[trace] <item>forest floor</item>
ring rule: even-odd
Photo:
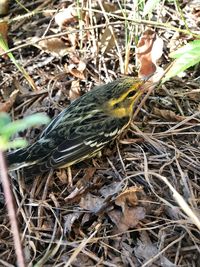
[[[70,171],[66,169],[58,170],[40,175],[28,182],[26,177],[19,171],[11,174],[16,178],[11,180],[26,266],[108,266],[112,267],[127,266],[133,267],[158,266],[168,267],[177,266],[199,266],[200,258],[200,239],[199,230],[193,221],[185,212],[175,196],[179,193],[195,214],[200,214],[200,70],[198,66],[189,69],[179,77],[172,78],[153,91],[129,128],[120,138],[103,149],[101,157],[97,157],[72,166]],[[194,39],[192,35],[186,33],[186,24],[191,31],[200,34],[200,6],[197,1],[180,1],[176,6],[174,1],[158,1],[156,8],[148,14],[143,0],[138,6],[131,3],[136,1],[114,1],[110,2],[92,1],[76,1],[74,6],[70,6],[74,1],[23,1],[11,3],[9,10],[9,26],[7,34],[9,47],[14,49],[12,53],[19,64],[23,66],[32,80],[31,85],[9,58],[5,56],[0,57],[0,93],[1,111],[9,112],[14,121],[38,112],[44,113],[53,118],[74,100],[92,89],[95,85],[107,83],[124,75],[138,76],[138,63],[135,57],[137,43],[143,32],[149,27],[155,30],[164,43],[163,54],[158,64],[165,69],[172,60],[169,56],[170,52]],[[0,266],[16,266],[15,250],[4,198],[2,192],[1,199],[0,222]],[[16,136],[25,138],[32,144],[45,126],[39,126],[21,132]]]

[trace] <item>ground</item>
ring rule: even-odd
[[[199,181],[200,169],[199,135],[200,129],[200,109],[199,102],[200,98],[199,65],[183,73],[181,77],[174,77],[157,88],[155,88],[128,129],[119,138],[103,149],[101,157],[95,157],[67,169],[57,170],[28,179],[19,171],[11,174],[11,182],[24,255],[27,266],[146,266],[197,266],[200,259],[200,244],[198,224],[194,222],[194,217],[188,215],[187,210],[198,215],[200,211],[199,200],[200,185]],[[28,80],[6,55],[0,57],[0,87],[1,111],[9,112],[13,121],[34,113],[42,112],[53,118],[73,100],[90,90],[94,85],[106,83],[125,75],[138,76],[138,68],[135,51],[139,39],[148,26],[155,30],[164,43],[163,54],[158,64],[165,69],[172,60],[169,56],[170,52],[189,41],[194,40],[193,36],[185,31],[187,25],[191,31],[198,33],[200,5],[194,1],[181,1],[175,5],[174,1],[159,2],[154,10],[144,16],[145,2],[141,1],[140,5],[133,4],[132,1],[114,1],[106,3],[91,1],[77,1],[73,6],[69,6],[75,1],[22,1],[11,4],[8,11],[9,25],[7,35],[9,47],[15,48],[12,52],[17,62],[28,72]],[[0,218],[0,266],[16,266],[15,250],[4,198],[2,192]],[[32,144],[44,127],[40,125],[15,135],[25,138]],[[187,211],[183,209],[186,203]]]

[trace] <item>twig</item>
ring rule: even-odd
[[[88,238],[84,238],[81,243],[73,253],[69,259],[64,266],[65,267],[66,267],[70,266],[72,262],[76,259],[77,255],[83,250],[86,245],[93,237],[98,231],[101,225],[100,222],[97,226],[96,224],[95,230]]]
[[[0,174],[3,188],[5,196],[6,203],[9,217],[11,226],[11,229],[13,236],[14,243],[18,266],[23,267],[25,267],[25,265],[22,247],[20,237],[20,235],[17,222],[16,213],[17,213],[14,207],[12,191],[11,190],[8,176],[7,172],[7,168],[5,160],[3,151],[1,149],[0,152]]]
[[[64,36],[68,34],[77,33],[81,31],[78,29],[71,31],[67,30],[59,33],[50,35],[43,37],[41,37],[37,39],[30,41],[26,40],[25,43],[22,44],[12,48],[0,54],[0,57],[4,55],[17,50],[28,46],[35,45],[41,41]],[[82,31],[92,30],[93,29],[102,28],[107,26],[107,23],[103,23],[105,24],[96,25],[91,27],[85,27]],[[113,22],[108,25],[120,25],[120,22]],[[33,38],[29,38],[29,40],[31,39]]]

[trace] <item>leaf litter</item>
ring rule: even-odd
[[[93,266],[198,266],[199,252],[199,230],[188,215],[184,212],[167,185],[158,176],[165,177],[174,189],[181,195],[194,213],[199,214],[199,178],[200,172],[199,133],[199,83],[195,79],[193,70],[189,70],[183,79],[175,78],[162,85],[149,96],[130,128],[121,138],[120,142],[112,143],[104,149],[101,156],[71,167],[71,171],[63,170],[35,177],[34,181],[28,182],[20,172],[16,174],[16,180],[12,180],[14,194],[18,211],[18,218],[27,265],[33,266]],[[79,7],[66,3],[62,9],[60,3],[37,2],[28,4],[29,11],[37,8],[54,9],[55,16],[42,13],[17,21],[6,33],[15,47],[24,41],[35,41],[38,45],[16,50],[14,54],[21,65],[31,70],[31,75],[38,89],[33,93],[22,75],[6,58],[0,59],[0,84],[0,99],[5,111],[10,111],[15,120],[29,113],[45,112],[52,118],[72,101],[99,83],[106,83],[121,76],[122,67],[118,57],[119,53],[123,56],[128,46],[125,45],[125,25],[121,10],[117,3],[103,3],[104,13],[98,2],[91,6],[91,2],[83,2]],[[165,68],[169,61],[168,55],[172,48],[184,42],[184,34],[162,29],[157,30],[159,37],[165,44],[164,53],[161,42],[152,49],[158,35],[152,30],[148,33],[139,27],[140,44],[137,49],[139,68],[139,74],[146,78],[152,75],[161,65]],[[16,259],[3,196],[1,193],[0,233],[1,243],[0,264],[15,265]],[[161,21],[170,20],[179,28],[180,19],[169,3],[162,6]],[[19,137],[27,138],[32,143],[43,128],[39,127],[20,132]],[[197,17],[194,16],[194,9],[183,5],[183,11],[194,28]],[[21,15],[25,11],[14,2],[11,6],[12,14]],[[135,6],[125,3],[126,11],[130,15]],[[130,49],[130,64],[135,57],[135,51]],[[130,75],[137,76],[137,69],[133,66]],[[15,94],[16,79],[20,86],[20,91]],[[54,35],[53,39],[44,38],[49,35]],[[20,1],[27,7],[27,1]],[[151,66],[150,71],[143,66]],[[154,11],[154,17],[159,15]],[[84,12],[80,13],[80,7]]]

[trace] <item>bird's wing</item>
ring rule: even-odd
[[[66,129],[67,134],[63,134],[63,140],[53,151],[48,159],[45,163],[45,169],[60,167],[75,164],[73,163],[79,162],[85,158],[91,157],[99,151],[104,145],[110,141],[120,133],[122,129],[128,122],[128,118],[123,118],[121,120],[104,115],[101,114],[101,119],[98,115],[95,121],[93,116],[91,124],[90,118],[83,121],[78,126],[76,121],[74,125],[71,125],[70,129]]]

